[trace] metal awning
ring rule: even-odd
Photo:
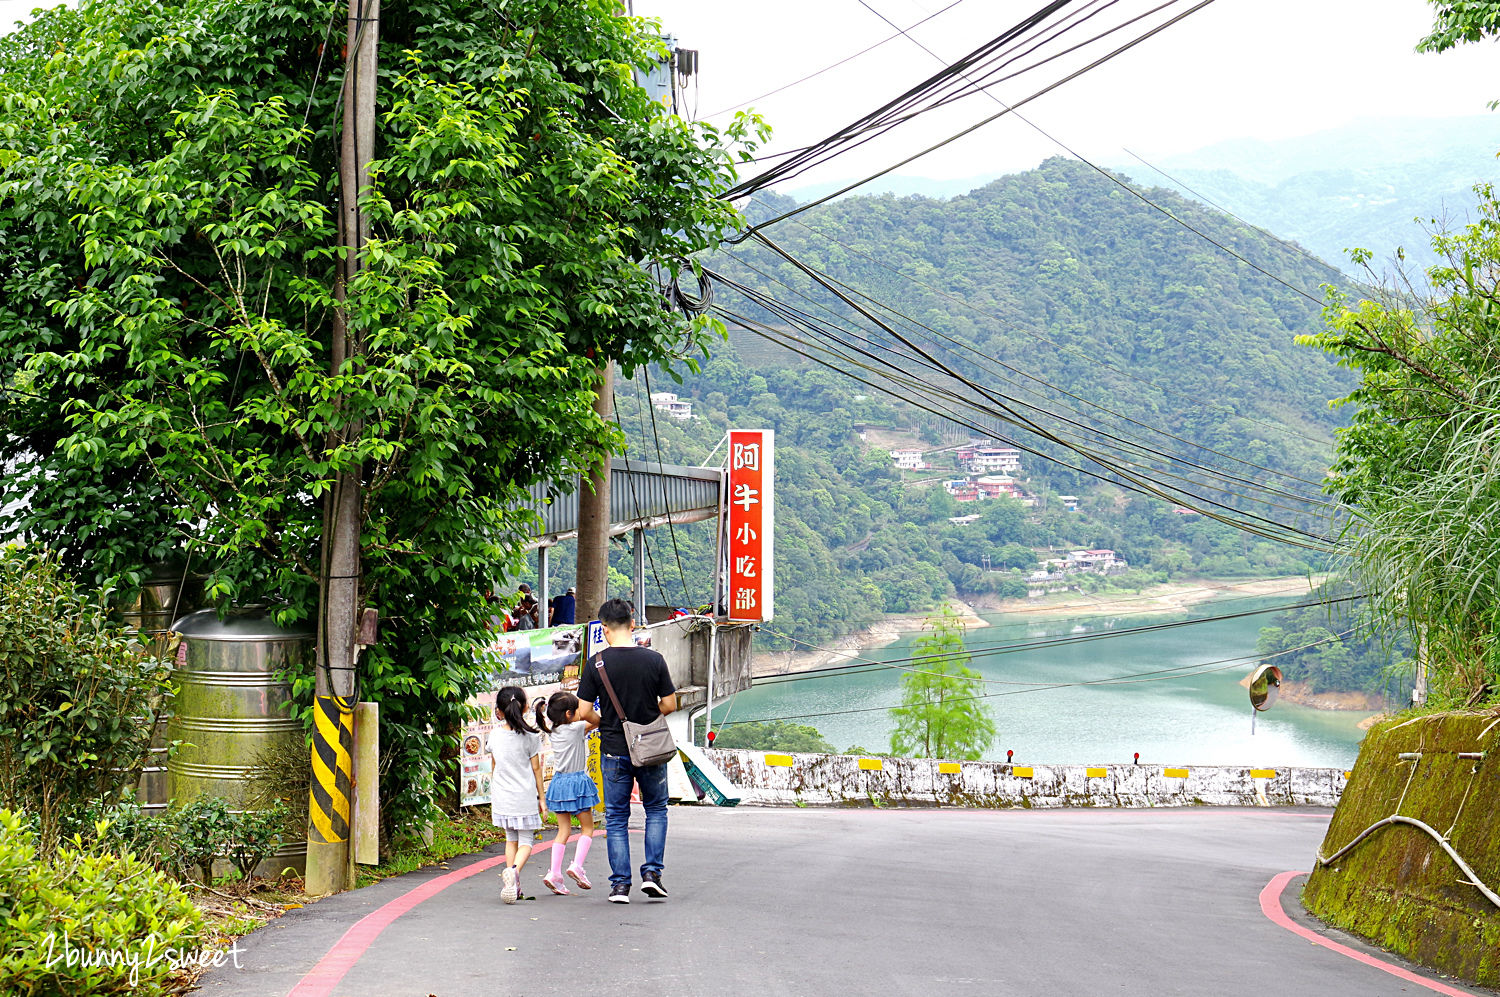
[[[668,523],[685,524],[712,518],[718,514],[723,477],[722,469],[662,464],[614,457],[611,461],[610,503],[610,536],[617,536],[639,528],[648,528]],[[528,548],[546,547],[576,536],[578,531],[578,480],[574,478],[572,491],[561,489],[555,481],[531,486],[532,506],[542,520],[541,528],[528,544]]]

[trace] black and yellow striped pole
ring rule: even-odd
[[[319,696],[315,699],[309,819],[307,892],[311,895],[324,895],[345,889],[351,808],[352,786],[353,707],[336,696]]]

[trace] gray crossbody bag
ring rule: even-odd
[[[675,741],[668,727],[666,715],[659,715],[649,723],[641,724],[631,721],[622,708],[608,675],[600,651],[593,660],[614,709],[621,720],[630,760],[634,766],[643,767],[662,764],[670,760],[677,752]]]

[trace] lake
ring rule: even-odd
[[[1254,733],[1247,691],[1238,682],[1253,669],[1256,636],[1274,613],[1039,648],[1003,650],[1009,646],[1065,637],[1080,637],[1284,605],[1296,598],[1282,597],[1209,601],[1178,615],[1065,617],[1018,614],[988,616],[991,627],[971,629],[964,635],[974,668],[988,681],[985,700],[999,733],[986,758],[1004,761],[1010,749],[1017,764],[1095,764],[1129,762],[1137,751],[1143,763],[1350,767],[1357,755],[1364,713],[1316,710],[1281,702],[1255,717]],[[893,667],[857,673],[769,678],[714,710],[715,722],[778,719],[813,725],[840,751],[854,744],[876,753],[887,753],[892,725],[888,709],[900,703],[900,671]],[[893,644],[863,652],[861,658],[888,662],[912,657],[915,634],[907,634]],[[1041,688],[1037,686],[1102,680],[1110,684]]]

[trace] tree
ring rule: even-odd
[[[1493,457],[1500,442],[1500,381],[1494,374],[1494,355],[1500,340],[1500,314],[1493,306],[1500,292],[1500,207],[1488,186],[1480,186],[1478,220],[1458,233],[1435,236],[1433,243],[1444,263],[1428,271],[1432,293],[1419,297],[1413,292],[1352,304],[1336,294],[1330,304],[1327,332],[1307,338],[1362,374],[1359,387],[1335,404],[1356,408],[1348,429],[1340,430],[1327,490],[1352,510],[1350,575],[1371,597],[1372,613],[1387,627],[1420,636],[1418,652],[1428,666],[1434,702],[1476,704],[1500,691],[1500,468]]]
[[[964,623],[951,606],[945,605],[939,615],[927,619],[930,631],[913,641],[914,659],[911,668],[901,679],[902,705],[890,710],[896,725],[891,737],[891,750],[894,755],[969,760],[979,759],[998,733],[988,707],[979,698],[983,693],[982,675],[966,666],[970,660],[963,643]]]
[[[52,10],[0,43],[0,369],[2,450],[18,462],[3,497],[30,496],[0,529],[46,542],[74,575],[129,590],[148,563],[178,552],[204,573],[213,603],[270,601],[282,623],[311,619],[317,608],[320,528],[331,481],[345,468],[363,468],[360,599],[388,621],[360,665],[361,694],[380,701],[388,817],[412,815],[433,797],[443,732],[458,720],[489,669],[473,653],[484,634],[486,587],[517,569],[532,522],[528,485],[568,477],[619,442],[590,406],[598,365],[615,360],[625,369],[701,349],[719,329],[712,320],[666,309],[660,282],[692,274],[685,260],[739,224],[735,210],[717,197],[733,176],[732,144],[756,140],[749,118],[722,132],[663,113],[631,77],[662,54],[653,24],[619,16],[614,0],[540,0],[477,5],[431,0],[392,7],[382,22],[377,156],[359,206],[374,227],[360,276],[335,296],[339,69],[327,46],[328,5],[318,2],[87,0],[76,10]],[[339,318],[359,345],[357,356],[330,372],[332,338]],[[300,703],[308,704],[314,675],[289,675]]]

